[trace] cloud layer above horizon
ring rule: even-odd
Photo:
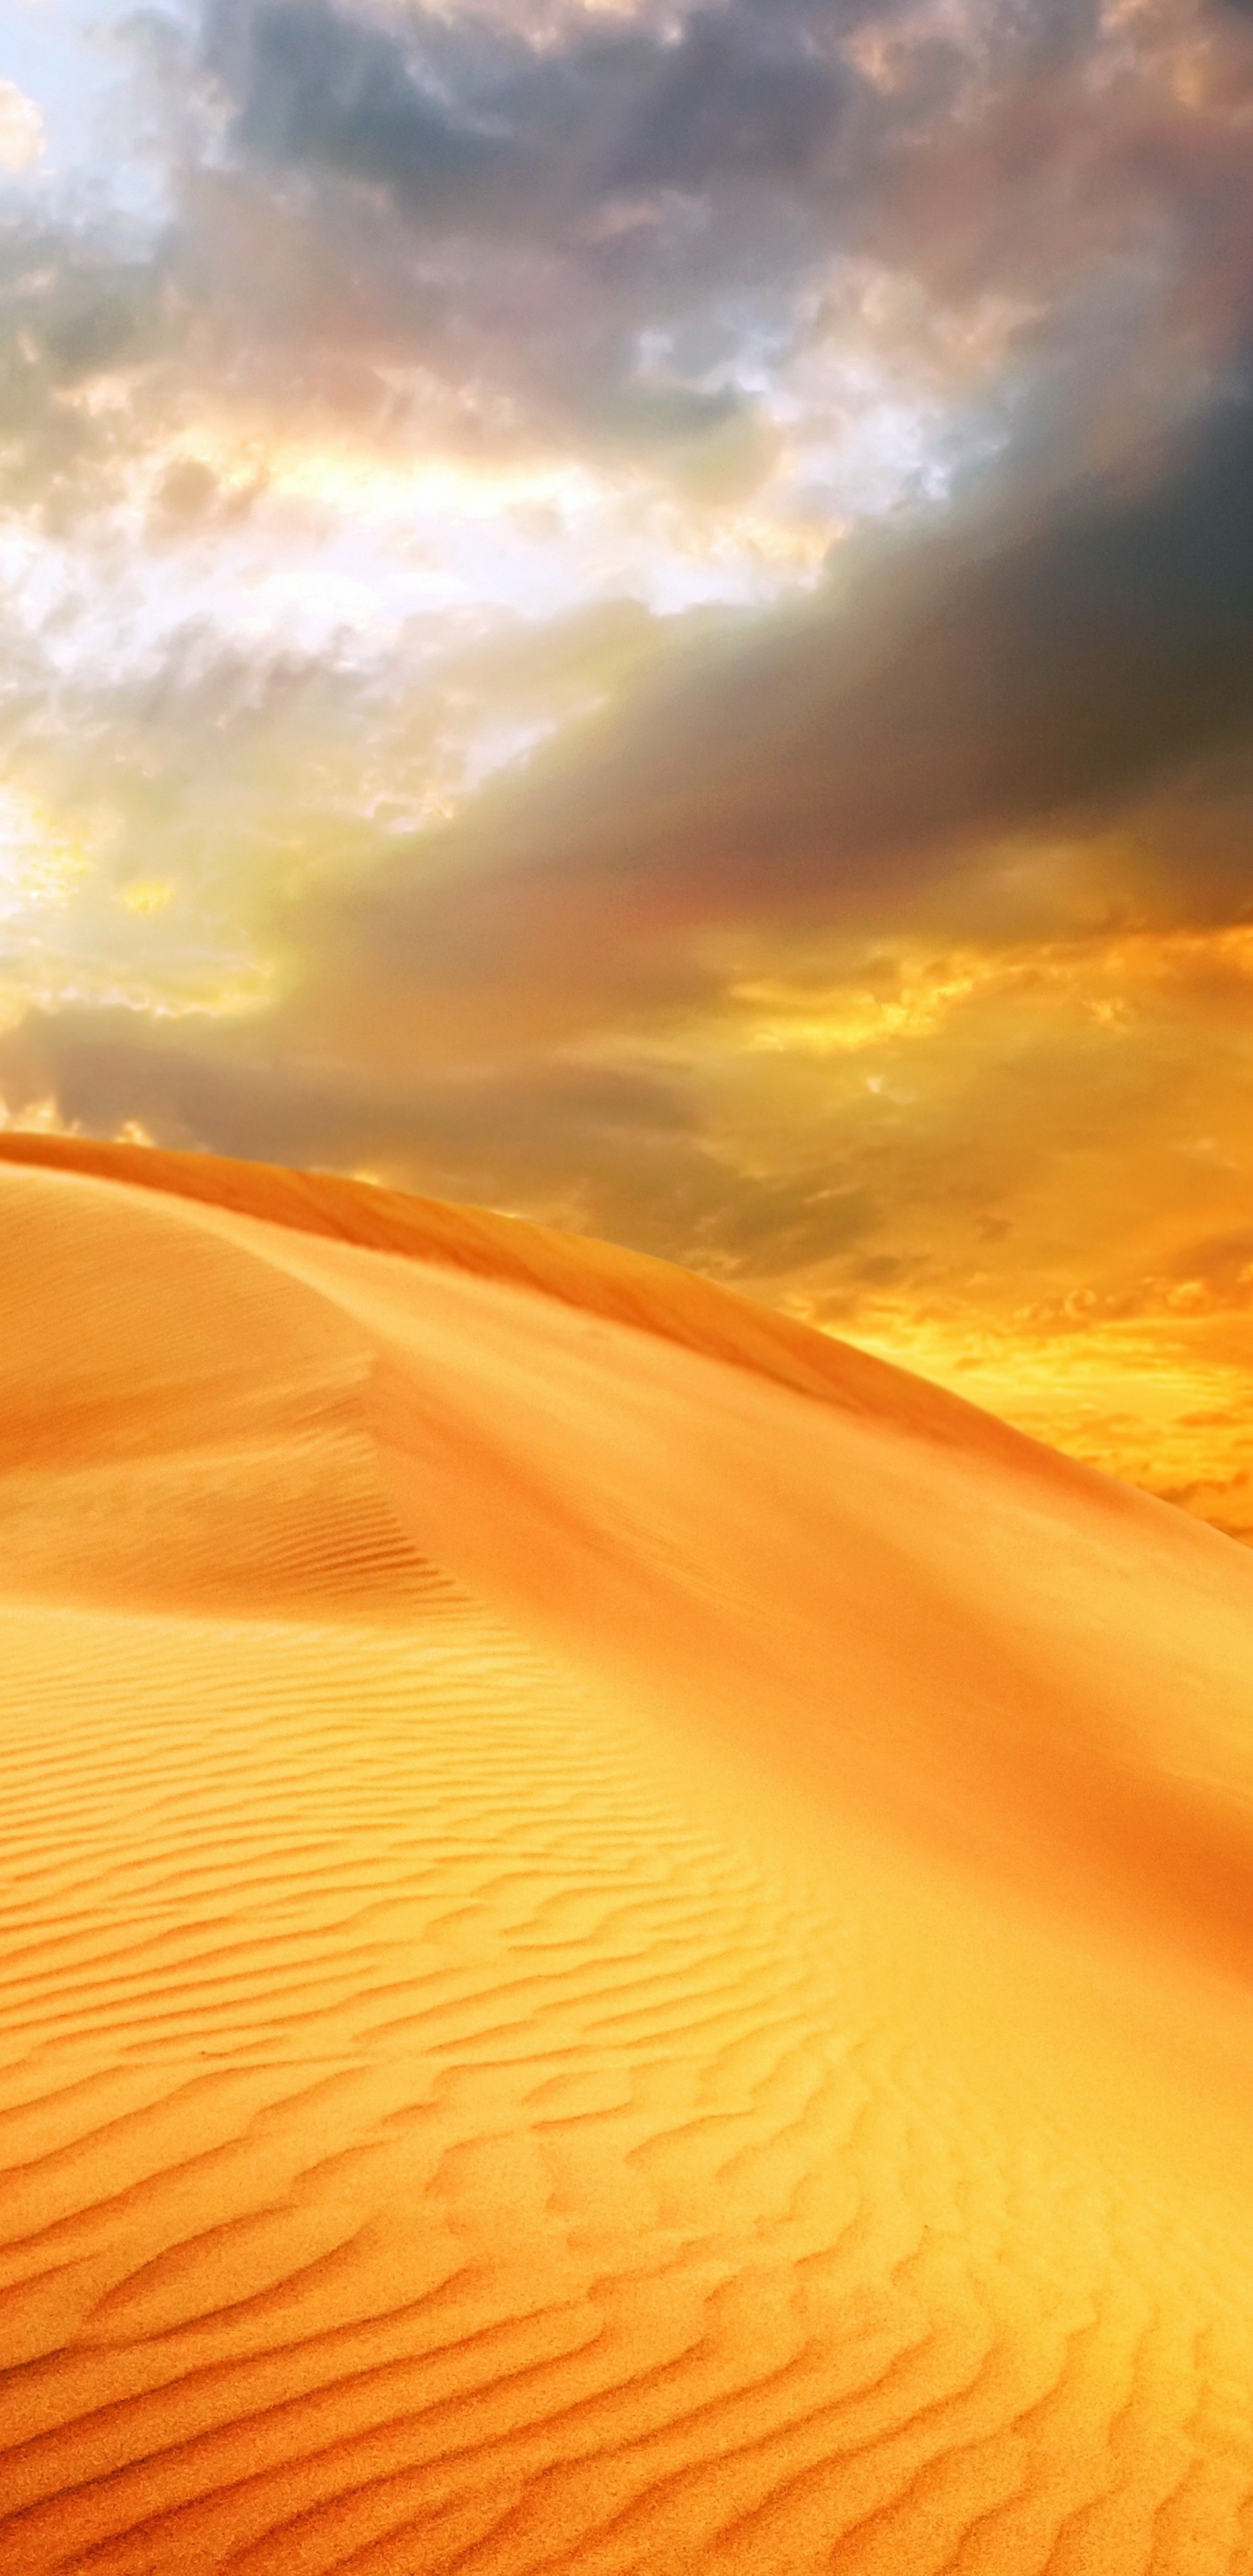
[[[7,1118],[351,1170],[584,1228],[704,1267],[952,1381],[1062,1443],[1253,1532],[1246,1394],[1253,1337],[1253,14],[1234,0],[739,0],[711,7],[227,0],[199,9],[5,0],[0,179],[0,1092]]]

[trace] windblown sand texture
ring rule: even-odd
[[[3,2576],[565,2576],[1216,2576],[1253,2567],[1253,1558],[1205,1526],[1090,1475],[920,1384],[654,1263],[345,1183],[128,1149],[9,1137],[0,1142],[1,2315]]]

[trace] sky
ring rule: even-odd
[[[0,1121],[334,1169],[511,1211],[676,1259],[953,1386],[1030,1430],[1253,1539],[1253,8],[1244,0],[442,0],[0,0]]]

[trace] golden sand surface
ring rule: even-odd
[[[59,1139],[0,1138],[0,2570],[22,2576],[966,2576],[1253,2576],[1253,1555],[1185,1515],[1080,1469],[921,1383],[661,1265],[347,1182]]]

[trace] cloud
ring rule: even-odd
[[[210,15],[207,58],[230,110],[228,161],[193,207],[193,232],[204,236],[203,268],[218,273],[236,199],[267,258],[302,276],[297,293],[286,290],[283,337],[340,349],[357,368],[414,361],[449,383],[475,382],[506,437],[524,420],[535,437],[577,430],[618,452],[691,448],[752,410],[763,340],[776,354],[796,337],[795,291],[831,226],[806,193],[833,185],[846,102],[861,85],[839,44],[864,10],[807,4],[768,11],[751,1],[688,13],[677,26],[572,13],[538,43],[519,18],[418,9],[404,18],[313,0],[226,0]],[[232,262],[226,293],[245,332],[249,279]]]
[[[122,35],[136,63],[135,153],[161,172],[160,220],[125,223],[48,194],[0,229],[0,474],[39,535],[76,533],[86,589],[95,556],[127,554],[126,588],[175,558],[188,621],[260,588],[305,636],[315,582],[259,582],[270,557],[300,547],[287,494],[266,482],[266,451],[351,438],[359,471],[434,453],[488,479],[528,463],[584,478],[562,523],[497,549],[512,606],[569,608],[579,547],[584,578],[666,609],[713,596],[765,599],[813,580],[824,545],[858,520],[900,507],[934,511],[953,493],[1021,510],[1196,400],[1253,314],[1253,186],[1246,146],[1253,52],[1236,19],[1201,43],[1193,0],[1168,0],[1117,19],[1081,1],[959,10],[896,0],[732,0],[679,13],[391,9],[318,0],[219,0],[203,38],[142,13]],[[323,606],[356,586],[358,635],[392,610],[404,542],[401,505],[384,549],[342,516],[319,593]],[[431,599],[489,580],[482,546],[430,566]],[[316,647],[326,658],[358,649],[323,612]],[[216,479],[220,501],[178,512],[197,475]],[[94,622],[102,677],[114,655],[103,615]]]
[[[1246,146],[1253,54],[1239,18],[1211,10],[1203,40],[1191,0],[1108,14],[1082,0],[958,9],[895,0],[731,0],[674,13],[392,9],[319,0],[214,0],[201,46],[172,20],[141,12],[124,31],[136,67],[135,166],[161,170],[161,215],[119,256],[118,225],[81,208],[19,225],[9,332],[38,349],[50,469],[65,490],[63,382],[129,372],[131,392],[91,451],[139,446],[191,402],[261,406],[272,420],[338,416],[381,442],[433,428],[490,456],[577,443],[685,479],[723,475],[770,484],[783,511],[820,492],[832,520],[864,506],[842,448],[868,407],[914,461],[880,477],[893,494],[937,492],[999,451],[1048,483],[1120,445],[1197,388],[1222,348],[1253,321],[1253,184]]]
[[[273,0],[246,16],[219,12],[213,56],[219,70],[232,69],[240,99],[233,136],[241,151],[275,163],[307,162],[388,186],[416,213],[462,221],[476,197],[521,178],[524,168],[507,133],[476,121],[423,81],[410,47],[383,27],[324,6],[322,0]]]
[[[213,19],[209,57],[236,99],[234,141],[245,157],[335,169],[387,188],[426,225],[458,227],[478,214],[495,228],[572,222],[603,202],[659,189],[689,190],[744,176],[767,177],[793,191],[826,152],[854,81],[840,58],[839,39],[870,12],[855,0],[764,8],[752,0],[693,10],[680,22],[567,20],[563,41],[534,44],[521,21],[416,10],[404,22],[328,5],[328,0],[258,0],[245,8],[225,2]]]
[[[230,161],[277,225],[353,276],[353,319],[331,288],[320,314],[323,337],[409,348],[434,368],[469,372],[545,414],[634,441],[717,429],[720,406],[759,404],[763,371],[809,340],[843,264],[867,260],[910,275],[969,325],[990,297],[1018,307],[1018,340],[1031,401],[1011,405],[1002,426],[1039,456],[1041,395],[1053,444],[1079,454],[1094,425],[1117,441],[1253,315],[1245,122],[1253,64],[1237,18],[1199,30],[1192,0],[1104,14],[1089,0],[963,10],[858,0],[727,0],[674,16],[413,11],[396,14],[316,0],[223,0],[211,17],[207,55],[229,109]],[[222,192],[202,201],[208,222],[228,212]]]
[[[135,1117],[169,1142],[278,1161],[359,1161],[377,1157],[469,1175],[494,1153],[502,1170],[520,1153],[533,1181],[544,1178],[559,1134],[566,1156],[620,1133],[671,1139],[692,1123],[679,1088],[656,1075],[615,1069],[540,1067],[508,1083],[473,1075],[384,1086],[344,1065],[285,1059],[269,1048],[264,1027],[227,1032],[193,1021],[162,1024],[133,1011],[68,1007],[53,1013],[31,1013],[0,1041],[0,1082],[12,1110],[52,1096],[66,1126],[101,1122],[108,1131]]]
[[[1253,398],[1237,389],[1175,447],[1027,524],[982,525],[868,560],[862,583],[760,628],[665,654],[611,706],[488,787],[448,830],[293,925],[307,946],[305,988],[292,996],[292,1027],[396,1060],[398,1051],[482,1047],[489,1033],[552,1036],[648,1005],[671,1008],[707,987],[702,935],[729,924],[878,922],[973,850],[1061,822],[1091,838],[1156,791],[1168,799],[1192,764],[1231,757],[1253,720]],[[1239,843],[1220,856],[1229,897],[1253,898]]]
[[[40,158],[44,148],[43,120],[35,103],[11,81],[3,80],[0,84],[0,169],[10,172],[23,171]]]
[[[12,597],[35,598],[28,669],[9,666],[5,726],[48,810],[59,763],[105,850],[65,994],[146,991],[113,962],[131,878],[179,889],[144,939],[154,978],[206,903],[201,953],[261,947],[273,974],[270,1049],[408,1084],[442,1063],[471,1074],[603,1033],[614,1046],[720,1007],[727,935],[874,925],[905,904],[997,933],[1005,845],[1058,831],[1088,849],[1095,897],[1236,912],[1246,898],[1239,781],[1223,801],[1209,773],[1232,763],[1253,707],[1253,416],[1234,339],[1217,395],[1204,369],[1185,380],[1191,423],[1132,441],[1139,359],[1153,383],[1166,304],[1184,305],[1253,191],[1240,138],[1253,61],[1239,26],[1195,50],[1199,18],[1180,0],[1113,20],[1082,4],[962,12],[745,0],[668,20],[333,8],[324,0],[231,0],[210,22],[216,122],[192,133],[175,221],[145,255],[31,217],[3,246],[10,296],[7,457],[29,505]],[[518,488],[518,594],[458,633],[444,594],[413,591],[447,524],[469,529],[466,612],[514,539],[491,479],[542,433],[579,471],[609,421],[636,463],[662,439],[710,444],[784,396],[803,417],[770,433],[797,450],[761,524],[778,533],[813,462],[805,445],[831,381],[788,376],[802,343],[812,365],[854,312],[956,385],[989,348],[1013,455],[969,482],[945,529],[935,507],[833,550],[827,582],[788,610],[682,624],[601,595],[603,612],[538,590],[542,549],[622,561],[620,529],[580,487]],[[1083,295],[1137,241],[1142,308],[1106,304],[1101,360],[1130,392],[1118,438],[1089,417],[1089,466],[1055,488],[1070,436],[1041,390],[1044,348],[1084,350]],[[406,354],[463,400],[429,504],[406,474],[415,416]],[[119,498],[99,538],[52,560],[48,530],[112,480]],[[530,691],[491,674],[491,622],[534,673]],[[1248,283],[1234,249],[1214,291],[1230,336]],[[915,290],[853,260],[848,245],[910,263]],[[712,563],[735,522],[690,501]],[[252,386],[255,440],[232,448],[229,411]],[[384,371],[402,379],[398,413],[367,418]],[[328,446],[327,421],[356,406],[356,445]],[[739,450],[748,498],[776,468]],[[1135,855],[1114,850],[1121,817],[1141,815]],[[476,776],[537,745],[469,798]],[[536,601],[567,620],[541,640]]]

